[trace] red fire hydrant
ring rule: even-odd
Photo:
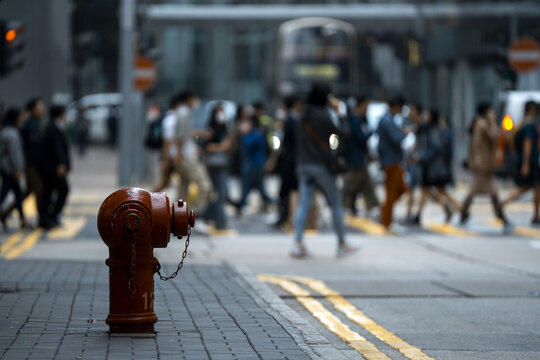
[[[110,299],[110,311],[106,321],[112,333],[154,333],[154,323],[158,321],[153,307],[154,299],[154,273],[158,273],[162,280],[168,280],[160,272],[160,264],[153,254],[153,249],[167,247],[171,233],[178,238],[187,236],[185,249],[177,270],[170,278],[175,276],[183,265],[189,243],[189,238],[195,219],[193,210],[188,211],[187,204],[180,200],[170,206],[168,198],[165,193],[151,193],[137,187],[117,190],[104,200],[98,214],[98,230],[102,239],[109,248],[109,257],[106,261],[109,271]]]

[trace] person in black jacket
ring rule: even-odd
[[[42,226],[47,229],[59,225],[58,217],[64,206],[69,190],[67,179],[67,174],[70,170],[70,165],[69,146],[64,134],[65,118],[65,107],[55,105],[50,108],[50,121],[46,127],[44,133],[44,145],[42,175],[43,179],[43,205],[46,211],[46,217],[43,221]]]
[[[43,180],[41,174],[40,168],[42,164],[43,142],[42,119],[45,113],[45,104],[43,100],[39,98],[35,98],[28,101],[26,105],[26,109],[29,114],[28,118],[24,122],[21,127],[21,134],[23,141],[23,145],[25,157],[25,170],[26,190],[24,198],[34,193],[39,216],[39,226],[44,225],[44,218],[46,214],[45,208],[42,202],[43,194]]]
[[[295,172],[296,162],[296,137],[297,127],[300,120],[300,116],[303,104],[299,97],[292,95],[284,98],[284,103],[286,111],[286,119],[283,126],[283,140],[280,148],[279,161],[280,164],[278,173],[281,180],[279,195],[280,204],[279,205],[279,218],[275,226],[281,226],[287,223],[289,218],[291,192],[298,190],[298,180]]]

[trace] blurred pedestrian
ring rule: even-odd
[[[405,222],[409,224],[418,224],[417,220],[413,215],[413,207],[415,203],[415,190],[421,187],[422,179],[422,168],[418,161],[418,131],[425,120],[423,117],[423,106],[418,103],[411,103],[409,106],[409,113],[406,125],[410,127],[415,135],[415,145],[406,152],[405,159],[407,186],[408,187],[407,194],[407,213]]]
[[[108,142],[111,149],[115,148],[117,143],[118,131],[118,125],[120,121],[120,106],[116,105],[111,108],[107,120],[108,138]]]
[[[456,200],[446,191],[445,187],[451,183],[451,167],[449,149],[440,124],[440,120],[439,111],[432,108],[429,112],[425,123],[421,125],[417,132],[417,139],[418,163],[421,167],[422,181],[422,193],[418,207],[417,213],[414,219],[414,223],[420,224],[423,210],[428,198],[431,197],[443,207],[446,215],[445,221],[449,222],[454,211],[459,211],[460,207]]]
[[[368,170],[368,149],[367,142],[372,133],[368,128],[367,117],[367,110],[370,101],[367,96],[358,96],[356,99],[356,104],[348,118],[349,123],[350,133],[346,143],[346,157],[348,169],[343,178],[343,193],[344,205],[346,209],[351,209],[355,216],[355,208],[356,196],[359,192],[363,195],[366,208],[366,212],[370,218],[376,218],[379,214],[379,201],[376,195],[372,180]]]
[[[495,170],[495,156],[496,146],[499,135],[499,129],[495,121],[495,113],[490,103],[483,102],[478,105],[476,115],[470,128],[471,139],[470,140],[468,162],[468,166],[473,176],[468,194],[463,202],[461,209],[461,224],[464,224],[468,219],[470,215],[469,210],[475,196],[481,194],[486,194],[490,196],[495,214],[503,223],[505,233],[510,230],[510,225],[504,213],[500,203],[493,177]]]
[[[24,229],[27,225],[22,206],[23,196],[20,184],[24,173],[24,156],[22,139],[18,128],[23,120],[24,113],[20,110],[16,108],[10,108],[7,111],[1,123],[0,138],[0,173],[2,180],[2,184],[0,192],[0,206],[10,191],[12,191],[15,197],[15,206],[19,213],[20,221],[20,227]],[[4,230],[7,230],[6,219],[9,214],[6,212],[1,212],[0,217]]]
[[[207,169],[215,190],[215,194],[206,211],[205,217],[214,221],[215,228],[218,230],[223,230],[227,229],[227,220],[225,212],[225,205],[228,198],[228,177],[229,153],[232,147],[232,139],[228,133],[227,124],[227,116],[222,103],[217,103],[212,110],[207,128],[209,134],[205,148]]]
[[[39,98],[33,98],[27,102],[26,108],[28,115],[21,128],[21,135],[23,140],[23,144],[25,156],[25,171],[26,189],[25,198],[32,194],[34,195],[38,212],[38,226],[51,227],[47,222],[47,212],[42,202],[43,196],[43,181],[41,173],[41,169],[44,151],[43,150],[43,143],[42,118],[45,113],[45,104],[43,100]]]
[[[175,171],[175,161],[178,151],[176,138],[177,134],[178,118],[177,111],[181,104],[181,100],[177,94],[172,96],[169,103],[169,109],[161,121],[162,125],[162,141],[163,139],[161,150],[161,178],[159,183],[153,190],[153,192],[160,192],[164,190],[168,187],[172,175]],[[186,196],[183,193],[182,196]]]
[[[253,114],[255,121],[256,127],[261,131],[263,135],[266,140],[266,151],[268,155],[272,148],[273,134],[274,136],[273,125],[273,121],[272,117],[267,114],[265,110],[265,104],[261,101],[257,101],[252,104]]]
[[[64,106],[58,105],[53,105],[50,109],[50,120],[44,131],[44,147],[42,173],[43,181],[43,198],[42,200],[46,215],[42,222],[44,228],[51,228],[60,224],[59,217],[65,204],[69,190],[69,186],[67,180],[67,175],[71,168],[71,164],[69,150],[69,146],[65,132],[66,110]]]
[[[516,184],[520,187],[514,191],[503,201],[502,206],[504,207],[517,199],[530,190],[534,190],[533,212],[532,225],[540,225],[540,216],[539,212],[540,204],[540,185],[539,148],[538,144],[539,138],[539,125],[536,120],[537,112],[537,104],[533,101],[527,101],[524,110],[525,115],[514,137],[514,145],[517,155],[516,167],[514,171],[513,177]]]
[[[77,117],[75,127],[76,125],[76,131],[77,147],[79,155],[83,156],[86,152],[86,149],[88,145],[89,131],[90,124],[88,119],[86,115],[85,109],[81,106],[80,106],[77,113]]]
[[[177,124],[175,134],[175,138],[177,150],[174,164],[181,178],[179,191],[179,195],[184,197],[188,195],[188,187],[190,183],[195,183],[198,188],[198,193],[192,205],[193,209],[199,213],[203,214],[210,200],[212,192],[212,184],[204,164],[200,161],[198,147],[195,138],[199,133],[193,129],[191,115],[192,111],[199,106],[199,100],[196,94],[189,90],[185,90],[179,93],[178,98],[180,105],[176,110],[177,116]],[[208,233],[208,229],[205,223],[199,219],[197,231]]]
[[[316,188],[320,189],[325,196],[328,203],[331,208],[334,227],[338,238],[337,256],[343,256],[358,250],[346,242],[343,216],[342,197],[337,185],[337,174],[334,173],[336,160],[331,151],[329,140],[333,134],[344,138],[347,134],[339,118],[331,113],[330,104],[337,110],[340,102],[332,98],[329,85],[324,83],[314,83],[309,93],[297,130],[297,171],[299,183],[299,203],[295,215],[295,243],[290,255],[296,258],[308,257],[308,252],[303,242],[303,235],[309,211],[315,195]]]
[[[404,97],[396,96],[389,101],[389,112],[384,115],[379,124],[377,131],[379,138],[378,149],[379,157],[385,176],[385,182],[386,198],[384,203],[381,208],[381,223],[388,229],[392,223],[393,211],[393,206],[407,190],[407,185],[405,184],[403,170],[402,171],[403,153],[401,143],[406,136],[406,132],[398,125],[396,117],[401,114],[405,101]]]
[[[232,127],[231,135],[233,139],[233,148],[231,152],[230,159],[230,167],[229,165],[230,174],[241,177],[241,165],[244,160],[245,156],[242,151],[241,140],[242,135],[240,131],[241,125],[250,120],[253,115],[252,107],[249,105],[244,105],[240,103],[236,105],[236,111],[233,128]],[[235,203],[231,201],[232,204],[235,205]]]
[[[298,179],[296,173],[296,160],[297,154],[296,143],[297,129],[300,121],[300,117],[303,105],[301,100],[298,96],[291,95],[284,99],[285,114],[285,118],[283,126],[283,136],[280,147],[279,162],[279,176],[281,180],[279,195],[279,216],[275,225],[279,227],[285,225],[289,220],[289,213],[291,205],[291,194],[298,189]]]
[[[242,192],[240,200],[236,205],[238,214],[241,215],[243,210],[247,203],[247,198],[252,189],[256,189],[259,193],[263,201],[263,208],[266,210],[269,204],[273,202],[268,195],[264,185],[264,169],[267,159],[267,142],[265,137],[258,124],[257,118],[253,117],[249,118],[243,117],[238,124],[239,138],[239,145],[241,149],[242,159],[240,166],[242,188]],[[239,111],[243,112],[245,110],[241,109]]]

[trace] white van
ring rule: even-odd
[[[540,91],[507,91],[499,93],[497,104],[495,108],[498,122],[501,122],[504,117],[509,114],[515,126],[523,120],[525,103],[531,100],[540,103]]]

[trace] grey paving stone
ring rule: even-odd
[[[108,268],[102,263],[92,263],[29,261],[0,261],[0,283],[3,289],[10,288],[18,292],[0,293],[0,359],[73,359],[80,355],[83,359],[190,359],[242,359],[277,358],[302,359],[307,357],[281,325],[256,302],[248,292],[233,279],[239,275],[227,266],[185,266],[180,277],[168,282],[155,281],[155,311],[160,320],[155,326],[157,333],[148,338],[125,335],[109,335],[107,325],[104,321],[108,314]],[[165,266],[165,272],[172,272],[172,267]]]

